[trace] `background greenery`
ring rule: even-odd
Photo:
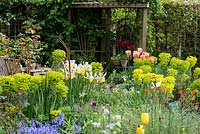
[[[185,58],[186,56],[191,55],[195,56],[198,58],[200,57],[199,52],[199,35],[200,29],[198,28],[199,22],[199,9],[198,4],[193,1],[185,2],[183,0],[179,0],[175,2],[171,0],[134,0],[132,1],[121,1],[124,2],[149,2],[150,7],[148,11],[148,29],[147,48],[149,52],[156,56],[161,52],[168,52],[172,54],[181,58]],[[27,27],[33,24],[41,25],[42,29],[38,32],[41,36],[42,47],[44,47],[43,51],[40,53],[44,61],[48,59],[51,52],[57,48],[65,49],[56,41],[56,36],[62,33],[63,41],[67,43],[72,49],[77,47],[75,43],[81,41],[74,36],[69,36],[72,35],[75,29],[74,24],[70,24],[67,18],[69,10],[73,1],[67,0],[25,0],[6,0],[0,3],[0,21],[8,24],[12,22],[22,22],[26,28]],[[141,13],[138,9],[119,9],[113,10],[112,17],[112,21],[113,25],[120,21],[127,20],[131,20],[126,24],[129,28],[126,33],[131,41],[137,46],[139,42],[141,23],[140,19]],[[92,18],[89,14],[83,13],[78,19],[77,23],[79,28],[82,28],[82,30],[87,30],[87,34],[89,37],[90,41],[94,41],[98,38],[104,36],[104,34],[109,34],[113,40],[114,34],[111,33],[117,31],[106,32],[96,27],[94,22],[98,23],[100,18],[96,16]],[[124,32],[118,30],[117,33],[123,36]],[[86,13],[90,13],[89,9]],[[89,58],[93,60],[93,56]],[[123,27],[126,27],[122,23]]]

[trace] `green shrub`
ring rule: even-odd
[[[66,56],[66,52],[65,51],[60,49],[57,49],[53,51],[50,59],[53,64],[59,64],[64,60]]]
[[[25,98],[21,98],[18,100],[28,104],[29,104],[24,113],[30,118],[32,118],[42,116],[49,116],[51,110],[55,108],[59,108],[62,104],[62,100],[66,97],[68,92],[68,88],[65,84],[64,79],[64,74],[60,72],[50,71],[45,75],[47,76],[38,75],[40,76],[32,76],[28,74],[22,73],[14,74],[16,75],[4,76],[0,77],[0,89],[2,95],[7,95],[5,96],[9,99],[8,103],[15,104],[12,106],[20,105],[15,103],[15,102],[19,102],[14,99],[17,94],[18,93],[25,94],[28,96]]]
[[[200,91],[200,78],[198,79],[197,79],[191,83],[189,87],[192,89],[196,89]]]
[[[94,72],[99,73],[103,70],[103,68],[102,63],[96,62],[92,62],[91,64],[92,68],[92,72],[96,73]]]

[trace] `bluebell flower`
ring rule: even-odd
[[[73,129],[72,133],[79,134],[80,134],[81,130],[81,127],[79,123],[74,125],[74,131]]]
[[[52,121],[52,124],[58,127],[58,126],[63,127],[64,127],[64,123],[65,125],[64,120],[64,113],[61,113],[59,117],[58,118],[54,118]]]
[[[21,126],[19,130],[18,129],[18,134],[61,134],[58,132],[58,128],[59,126],[63,127],[64,125],[64,113],[61,113],[59,117],[52,120],[52,124],[47,123],[43,124],[36,120],[32,120],[29,127],[27,127],[23,124],[25,123],[21,123]]]
[[[32,126],[28,127],[24,127],[24,126],[19,129],[18,133],[21,134],[60,134],[57,129],[58,128],[54,126],[47,123],[48,124],[45,124],[39,127]]]
[[[78,113],[82,112],[81,111],[79,107],[76,111]]]

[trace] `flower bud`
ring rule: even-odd
[[[144,125],[148,125],[149,123],[149,114],[147,113],[142,113],[141,116],[141,123]]]

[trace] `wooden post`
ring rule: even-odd
[[[71,14],[72,10],[71,12],[72,9],[69,9],[68,12],[68,18],[67,18],[71,23]]]
[[[142,32],[142,47],[145,52],[146,50],[146,43],[147,29],[147,8],[143,8],[143,19]]]

